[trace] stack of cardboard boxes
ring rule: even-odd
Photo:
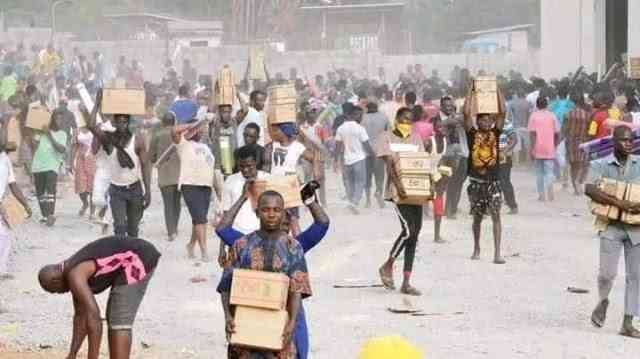
[[[215,106],[226,105],[233,105],[236,95],[235,82],[236,84],[235,76],[233,72],[229,66],[225,65],[222,70],[219,71],[215,87]]]
[[[605,178],[597,185],[601,190],[607,194],[621,200],[625,200],[633,202],[640,202],[640,185],[627,183]],[[621,221],[621,222],[633,225],[640,225],[640,215],[621,211],[620,209],[614,206],[600,204],[595,202],[591,202],[591,209],[592,213],[601,220]]]
[[[395,194],[396,203],[402,204],[423,205],[433,199],[432,176],[434,172],[434,165],[432,156],[426,152],[399,152],[396,164],[399,175],[408,198],[400,200]]]
[[[234,320],[235,324],[235,332],[231,337],[230,343],[236,346],[274,351],[280,351],[283,346],[283,332],[288,320],[288,313],[286,309],[289,289],[289,279],[285,274],[250,270],[234,269],[230,297],[230,303],[235,306]]]
[[[269,124],[288,123],[296,123],[296,100],[297,96],[295,88],[293,84],[286,84],[284,85],[271,86],[268,90],[269,106],[268,120]]]

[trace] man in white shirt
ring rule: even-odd
[[[343,155],[343,176],[349,203],[348,208],[355,214],[359,214],[358,207],[364,191],[366,183],[366,160],[367,154],[373,153],[366,130],[360,123],[362,121],[363,111],[360,107],[354,106],[345,115],[345,122],[337,129],[336,138],[337,150],[338,158]]]
[[[256,123],[260,128],[260,136],[258,140],[258,145],[264,146],[265,142],[265,116],[264,109],[266,101],[266,94],[262,91],[256,90],[250,93],[250,104],[247,110],[247,113],[242,121],[238,126],[236,134],[237,140],[237,147],[241,147],[245,145],[244,136],[243,136],[245,127],[250,123]]]
[[[248,180],[252,181],[258,179],[268,178],[269,174],[265,172],[257,170],[257,153],[253,147],[243,146],[237,150],[235,159],[239,172],[233,174],[227,177],[223,185],[222,198],[223,211],[226,213],[242,195],[244,190],[245,184]],[[246,201],[235,218],[233,228],[244,234],[249,234],[259,229],[260,224],[255,212],[250,201]],[[220,241],[219,263],[223,265],[225,258],[224,242]]]

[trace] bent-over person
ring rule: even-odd
[[[48,292],[61,294],[71,292],[74,307],[73,334],[68,358],[76,358],[85,338],[88,338],[88,359],[98,359],[102,336],[102,324],[100,312],[95,295],[110,289],[106,313],[110,359],[128,359],[131,351],[132,335],[132,328],[139,307],[161,255],[151,243],[137,238],[127,238],[127,240],[112,236],[99,239],[85,246],[69,258],[60,263],[44,266],[39,272],[38,278],[42,288]]]

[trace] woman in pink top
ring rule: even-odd
[[[433,125],[427,115],[424,111],[422,106],[417,105],[413,109],[413,114],[415,121],[413,124],[413,131],[423,142],[429,139],[434,135],[434,130]]]
[[[554,179],[554,163],[556,156],[556,146],[558,142],[558,132],[559,134],[558,122],[554,114],[547,110],[548,102],[546,98],[539,97],[536,104],[538,110],[532,113],[529,120],[528,130],[530,135],[531,150],[530,154],[535,163],[536,174],[537,178],[537,188],[539,196],[539,200],[544,202],[546,200],[553,201],[554,197],[552,184]]]

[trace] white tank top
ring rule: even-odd
[[[294,140],[287,148],[274,141],[272,150],[272,160],[271,175],[287,175],[296,174],[298,161],[307,148],[299,142]]]
[[[125,148],[125,152],[132,158],[134,165],[133,169],[121,167],[117,157],[117,151],[115,147],[110,155],[111,171],[111,183],[117,186],[128,186],[140,180],[141,169],[140,166],[140,160],[135,151],[135,135],[133,135],[130,140],[129,144]]]

